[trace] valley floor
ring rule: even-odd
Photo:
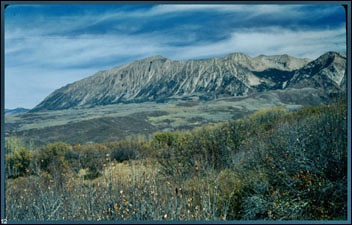
[[[305,88],[301,89],[293,89],[270,91],[245,97],[228,97],[220,98],[210,101],[200,101],[196,95],[192,99],[187,101],[176,99],[163,103],[150,102],[109,105],[96,107],[31,113],[27,113],[14,116],[7,116],[5,119],[5,134],[7,137],[14,136],[20,136],[29,144],[40,146],[56,141],[61,141],[72,144],[79,143],[101,143],[111,141],[116,141],[128,138],[133,139],[151,140],[154,132],[164,131],[189,130],[194,128],[225,121],[241,118],[263,108],[270,108],[278,106],[282,106],[290,111],[299,109],[308,106],[312,106],[324,104],[327,98],[325,93],[321,90],[310,88]]]

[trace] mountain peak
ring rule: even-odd
[[[302,68],[296,71],[292,79],[289,84],[290,87],[299,88],[306,86],[312,86],[316,88],[319,87],[327,89],[342,90],[346,89],[343,86],[346,75],[346,57],[344,54],[330,51],[330,52],[325,53],[316,59],[312,61]]]
[[[241,52],[237,52],[235,53],[231,53],[224,57],[227,59],[234,60],[247,60],[251,58],[245,54]]]
[[[256,60],[265,64],[268,64],[273,66],[273,68],[278,69],[289,71],[295,70],[300,68],[302,67],[311,61],[311,59],[303,58],[297,58],[293,56],[287,54],[277,55],[265,55],[261,54],[253,59]]]
[[[332,51],[328,51],[330,52],[327,52],[319,57],[318,58],[318,59],[325,60],[329,58],[332,59],[335,57],[339,57],[346,58],[346,55],[342,53]]]
[[[159,55],[154,55],[156,56],[151,56],[143,59],[139,61],[163,61],[167,60],[167,58],[163,56]]]
[[[328,52],[327,52],[322,55],[315,60],[310,63],[316,62],[314,63],[318,65],[321,67],[326,67],[331,64],[334,63],[338,63],[346,60],[346,55],[342,53],[330,51]],[[344,61],[343,63],[345,63]],[[307,66],[309,66],[308,64]],[[312,66],[311,64],[310,66]]]

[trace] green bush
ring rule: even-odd
[[[127,160],[133,159],[137,159],[139,156],[140,151],[142,151],[143,146],[143,142],[131,141],[119,141],[121,142],[116,142],[108,143],[107,146],[109,148],[110,152],[110,159],[112,160],[116,160],[117,162],[121,162]]]
[[[65,158],[67,152],[73,148],[71,146],[65,143],[61,142],[51,143],[46,145],[37,152],[36,152],[35,156],[37,163],[42,171],[48,172],[52,176],[54,181],[58,188],[63,188],[64,183],[69,177],[72,171],[68,163]]]
[[[242,205],[244,194],[245,185],[244,180],[239,177],[234,171],[228,169],[224,169],[226,170],[221,171],[217,179],[218,190],[219,189],[217,198],[218,214],[220,215],[224,214],[224,219],[229,220],[237,220],[242,218]]]
[[[49,165],[53,163],[54,162],[59,161],[64,162],[65,158],[65,154],[71,149],[71,146],[65,143],[61,142],[55,142],[44,146],[39,152],[38,160],[39,160],[40,165],[42,170],[48,170]]]
[[[166,133],[162,132],[160,133],[156,133],[152,141],[152,145],[153,145],[158,148],[167,147],[173,146],[178,144],[182,136],[180,133],[172,132],[174,133]]]
[[[64,158],[67,162],[70,168],[76,173],[77,173],[82,169],[81,160],[81,156],[82,158],[81,152],[76,150],[77,149],[70,149],[65,153]]]
[[[82,145],[80,162],[81,162],[82,168],[88,168],[89,172],[86,177],[90,179],[96,178],[97,177],[101,175],[101,171],[106,163],[109,162],[110,158],[109,154],[109,150],[105,145],[101,144],[88,144],[86,145]]]
[[[6,154],[5,159],[6,176],[10,178],[14,178],[25,175],[30,174],[30,169],[29,167],[32,159],[32,155],[31,154],[27,149],[22,148],[20,149],[15,151],[11,153]]]

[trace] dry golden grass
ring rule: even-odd
[[[101,176],[91,181],[91,182],[95,183],[99,183],[107,185],[112,181],[118,182],[119,184],[126,185],[132,182],[133,177],[150,176],[154,176],[158,173],[158,168],[157,161],[153,159],[144,159],[142,160],[132,160],[121,162],[115,162],[115,161],[107,163],[103,171]]]

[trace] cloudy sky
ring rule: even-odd
[[[233,52],[242,52],[252,57],[262,54],[268,55],[283,54],[314,59],[328,51],[346,52],[345,13],[343,7],[337,4],[304,5],[275,5],[203,4],[124,4],[31,4],[7,6],[5,13],[5,108],[14,108],[19,107],[32,108],[39,103],[54,90],[100,71],[139,59],[155,55],[161,55],[174,60],[184,60],[194,58],[222,57]]]

